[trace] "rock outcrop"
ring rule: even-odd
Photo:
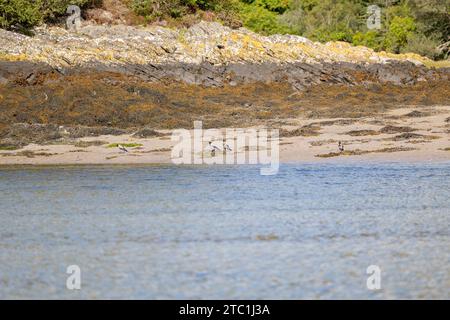
[[[210,86],[233,85],[257,81],[270,82],[288,81],[295,89],[302,89],[311,85],[323,83],[340,84],[363,84],[373,82],[390,82],[396,84],[413,84],[419,81],[448,79],[448,73],[444,68],[439,71],[427,68],[435,62],[414,54],[395,55],[383,52],[379,53],[364,47],[355,47],[343,42],[318,43],[299,36],[287,35],[262,36],[243,28],[236,30],[211,22],[201,22],[188,29],[170,29],[156,26],[143,28],[122,25],[110,26],[86,25],[77,32],[72,32],[56,27],[42,27],[35,30],[36,35],[32,38],[0,29],[0,60],[19,61],[26,61],[26,64],[0,64],[0,76],[8,80],[12,74],[21,74],[25,81],[34,82],[33,73],[41,74],[50,68],[62,74],[81,73],[88,71],[100,71],[117,72],[138,77],[146,81],[158,81],[169,78],[195,84]],[[36,72],[32,72],[30,62],[36,66]],[[23,68],[22,73],[9,68]]]

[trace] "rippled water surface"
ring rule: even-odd
[[[450,298],[450,164],[422,165],[377,164],[373,165],[283,165],[276,176],[260,176],[258,167],[186,167],[164,166],[122,167],[72,167],[17,169],[0,169],[0,298],[262,298],[267,299],[332,298]],[[82,289],[73,291],[66,289],[66,267],[74,264],[81,268]],[[381,269],[381,290],[371,292],[366,286],[368,265],[378,265]]]

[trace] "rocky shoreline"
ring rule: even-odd
[[[437,63],[413,54],[395,55],[337,42],[324,44],[315,43],[299,36],[262,36],[243,29],[234,30],[215,23],[202,22],[188,29],[177,30],[159,27],[140,28],[127,26],[103,26],[87,25],[77,32],[70,33],[63,29],[52,27],[38,28],[33,38],[0,29],[0,147],[6,150],[20,148],[33,144],[72,142],[84,137],[131,135],[144,129],[158,136],[157,130],[192,127],[193,121],[202,120],[206,128],[247,127],[261,125],[283,129],[292,118],[305,120],[379,117],[400,107],[407,107],[417,109],[450,105],[450,65],[446,62]]]
[[[187,29],[175,30],[156,26],[144,28],[125,26],[110,26],[86,25],[77,32],[71,32],[55,27],[43,27],[36,29],[36,35],[32,38],[0,29],[0,77],[2,83],[25,81],[32,84],[41,76],[53,72],[64,75],[83,74],[87,72],[110,72],[135,77],[143,81],[158,82],[169,79],[197,85],[211,86],[236,85],[255,82],[287,82],[297,91],[313,85],[324,84],[366,85],[370,83],[390,83],[398,85],[409,85],[424,81],[448,81],[450,72],[450,62],[435,62],[415,54],[398,55],[374,51],[364,47],[355,47],[343,42],[318,43],[299,36],[281,35],[265,37],[242,28],[235,30],[216,23],[201,22]],[[433,66],[442,67],[436,70]]]

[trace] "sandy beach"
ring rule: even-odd
[[[319,120],[303,119],[285,119],[281,127],[271,126],[280,130],[280,140],[279,144],[280,162],[317,162],[362,161],[438,162],[450,160],[450,106],[435,106],[423,108],[397,108],[382,114],[354,119],[350,118],[323,118]],[[75,165],[98,164],[144,164],[171,163],[171,150],[175,143],[171,139],[171,130],[161,130],[159,137],[137,138],[131,134],[117,135],[105,135],[81,138],[68,144],[63,141],[44,145],[30,144],[21,149],[0,151],[0,165]],[[128,152],[121,151],[117,146],[118,144],[127,145]],[[343,142],[345,150],[341,152],[338,148],[338,141]],[[246,152],[246,150],[237,150],[237,152]],[[204,141],[205,148],[208,141]]]

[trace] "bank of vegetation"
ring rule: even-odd
[[[232,27],[244,26],[254,31],[267,35],[280,33],[301,35],[313,40],[324,42],[329,41],[343,41],[358,45],[363,45],[379,51],[383,50],[395,53],[414,52],[436,60],[448,58],[450,41],[450,0],[0,0],[0,27],[26,33],[31,28],[42,23],[62,23],[68,4],[75,4],[86,10],[94,8],[102,8],[106,10],[116,10],[120,8],[128,11],[129,23],[137,24],[160,23],[176,26],[189,26],[201,20],[216,20]],[[381,8],[381,28],[369,30],[366,23],[368,16],[367,7],[374,4]]]

